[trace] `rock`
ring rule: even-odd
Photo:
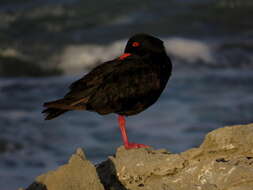
[[[83,190],[104,190],[103,186],[100,182],[99,178],[96,171],[96,168],[86,159],[82,149],[79,148],[74,155],[72,155],[68,163],[69,164],[64,165],[60,167],[55,171],[51,171],[36,178],[36,181],[27,188],[27,190]]]
[[[176,154],[171,154],[167,152],[156,151],[149,149],[132,149],[127,151],[121,146],[117,151],[115,159],[114,156],[110,158],[114,164],[116,169],[118,178],[127,189],[145,189],[144,186],[148,189],[162,189],[167,182],[164,176],[172,175],[178,172],[184,168],[185,161],[180,155]]]
[[[253,124],[219,128],[209,133],[200,147],[191,149],[185,152],[178,154],[173,154],[163,150],[143,149],[145,148],[127,150],[123,147],[118,148],[115,156],[111,156],[108,160],[98,165],[95,172],[95,167],[88,162],[84,157],[83,153],[80,149],[78,154],[73,155],[68,164],[61,167],[57,170],[41,176],[37,178],[34,187],[26,190],[42,189],[57,190],[72,189],[79,190],[83,189],[126,190],[253,190]]]

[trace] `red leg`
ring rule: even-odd
[[[125,118],[124,116],[119,115],[118,118],[119,125],[121,132],[122,137],[124,145],[126,149],[137,148],[148,148],[149,146],[143,144],[131,143],[128,141],[128,138],[125,126],[126,123]]]

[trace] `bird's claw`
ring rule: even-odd
[[[150,146],[144,144],[132,143],[128,143],[124,145],[126,149],[140,148],[149,148]]]

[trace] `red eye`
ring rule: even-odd
[[[139,42],[133,42],[132,45],[133,47],[137,47],[141,45],[140,44]]]

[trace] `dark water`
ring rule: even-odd
[[[0,122],[0,137],[4,151],[0,156],[1,163],[0,178],[0,184],[7,189],[15,188],[28,185],[36,176],[66,162],[71,153],[78,147],[83,147],[89,159],[96,163],[105,159],[114,152],[117,147],[122,144],[117,124],[116,115],[100,116],[96,113],[84,112],[73,112],[51,121],[43,121],[41,113],[41,105],[43,101],[59,97],[65,92],[69,83],[79,77],[55,77],[45,78],[1,79],[0,86],[1,95]],[[253,71],[232,69],[225,71],[221,69],[203,69],[189,70],[179,70],[174,73],[164,93],[157,103],[146,111],[136,116],[127,118],[127,127],[131,141],[144,143],[157,148],[165,148],[174,152],[179,152],[192,147],[198,146],[207,132],[221,126],[253,122],[252,112],[253,108],[253,90],[252,86],[253,80]]]
[[[127,1],[109,0],[96,1],[92,0],[81,1],[75,0],[55,0],[51,1],[33,0],[1,0],[0,5],[0,14],[1,18],[0,25],[0,76],[43,76],[51,74],[68,73],[74,73],[115,56],[122,52],[126,39],[134,33],[141,32],[149,33],[163,38],[171,48],[167,50],[178,59],[184,59],[183,64],[201,61],[208,65],[221,65],[242,67],[252,65],[253,37],[253,4],[251,0],[205,0],[201,1],[193,0],[171,0],[167,1],[161,0],[154,1],[150,0],[131,0]],[[19,72],[15,72],[18,67]]]
[[[0,4],[0,115],[0,182],[1,190],[15,189],[29,185],[35,177],[64,163],[77,147],[83,147],[89,159],[96,163],[114,153],[116,148],[122,144],[117,122],[116,115],[101,116],[95,113],[87,112],[71,112],[51,121],[44,121],[41,112],[43,102],[61,97],[67,90],[70,83],[77,79],[95,65],[101,62],[120,55],[124,48],[127,38],[132,34],[138,32],[146,32],[161,37],[164,41],[168,53],[172,58],[174,66],[174,71],[165,91],[157,103],[141,114],[127,118],[127,130],[132,141],[147,144],[157,148],[165,148],[173,152],[180,152],[192,147],[198,146],[202,141],[206,133],[221,126],[248,123],[253,122],[253,39],[252,21],[253,17],[252,3],[248,0],[192,1],[164,1],[160,0],[120,1],[113,0],[96,2],[92,1],[65,0],[44,1],[2,0]]]

